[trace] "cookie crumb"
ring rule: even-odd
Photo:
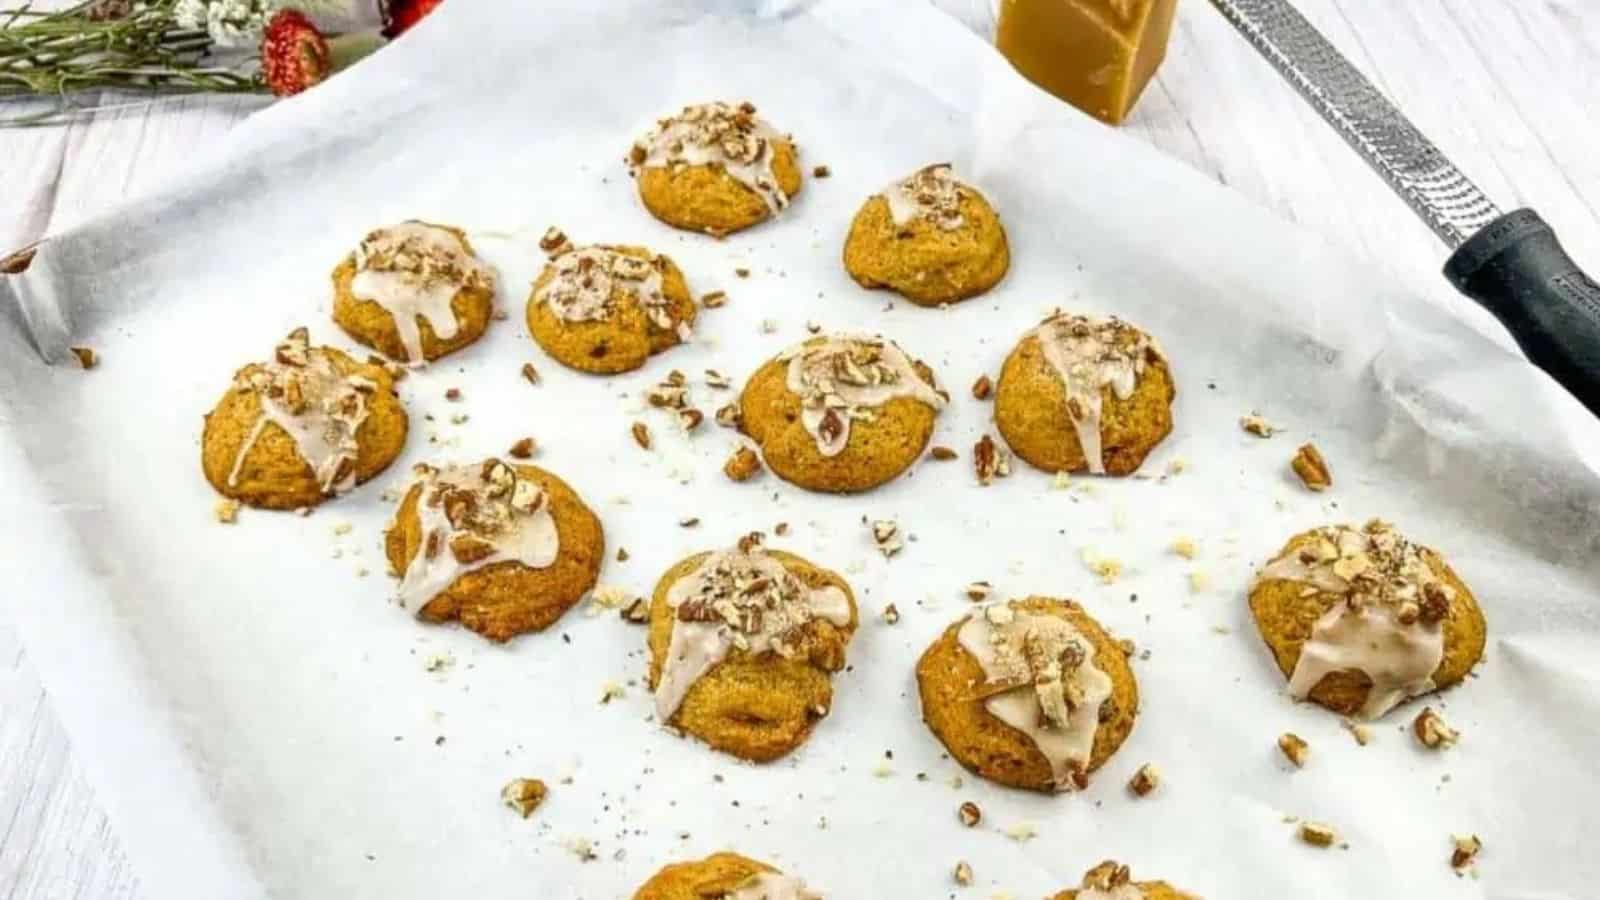
[[[215,504],[214,513],[216,520],[223,524],[232,524],[236,523],[241,505],[239,501],[231,498],[225,498],[220,500]]]
[[[981,822],[982,816],[981,810],[973,801],[965,801],[958,807],[958,816],[961,823],[966,827],[971,828],[976,826]]]
[[[778,537],[786,536],[790,531],[790,525],[786,522],[778,522],[774,527],[774,532]]]
[[[1036,837],[1038,832],[1035,826],[1030,822],[1021,822],[1007,828],[1005,831],[1006,836],[1015,841],[1020,842],[1025,842]]]
[[[623,620],[633,624],[646,624],[649,620],[649,602],[643,597],[634,598],[632,603],[620,611],[620,615]]]
[[[602,705],[609,704],[612,700],[621,698],[625,696],[624,688],[620,683],[613,681],[607,681],[602,686],[602,690],[599,702]]]
[[[1331,827],[1324,824],[1312,822],[1301,822],[1297,833],[1301,841],[1309,845],[1321,848],[1331,847],[1336,838],[1336,833]]]
[[[1072,481],[1068,472],[1064,470],[1056,472],[1052,479],[1051,490],[1065,490],[1071,487]]]
[[[1113,558],[1099,556],[1092,548],[1084,548],[1081,553],[1081,557],[1085,565],[1106,585],[1114,584],[1123,572],[1123,565],[1120,561]]]
[[[508,453],[513,457],[519,459],[528,459],[532,457],[536,451],[537,447],[536,441],[530,437],[524,437],[516,442],[509,448]]]
[[[652,443],[650,430],[645,423],[636,421],[631,426],[630,431],[635,442],[644,450],[650,450]]]
[[[1173,476],[1183,473],[1187,469],[1188,463],[1184,458],[1180,457],[1174,459],[1169,462],[1166,468],[1166,475]]]
[[[993,385],[991,380],[987,374],[981,374],[973,384],[971,388],[971,392],[973,397],[978,400],[986,400],[991,396],[993,389]]]
[[[524,363],[521,368],[521,374],[524,379],[532,385],[537,385],[541,382],[541,378],[535,367],[530,363]]]
[[[1314,492],[1324,491],[1332,485],[1331,473],[1325,460],[1315,446],[1309,443],[1300,446],[1291,461],[1291,468],[1306,488]]]
[[[734,271],[736,276],[742,279],[749,277],[751,273],[750,269],[742,267],[737,267]]]
[[[452,387],[446,390],[445,395],[445,399],[452,402],[459,401],[462,397],[462,393],[459,388]]]
[[[1277,745],[1284,757],[1288,759],[1296,768],[1303,768],[1309,756],[1309,746],[1307,742],[1296,734],[1285,732],[1278,738]]]
[[[970,583],[964,588],[964,592],[967,598],[973,602],[981,602],[988,599],[994,589],[989,581],[975,581]]]
[[[1193,559],[1198,555],[1198,550],[1197,546],[1193,540],[1185,535],[1175,540],[1171,547],[1172,552],[1186,559]]]
[[[814,167],[812,174],[815,178],[824,179],[831,176],[831,169],[826,165],[818,165]]]
[[[94,349],[84,346],[70,348],[82,369],[87,370],[95,369],[99,362],[99,357]]]
[[[1437,750],[1447,749],[1455,744],[1459,738],[1459,732],[1449,727],[1439,715],[1430,707],[1425,707],[1415,718],[1412,724],[1412,730],[1418,742],[1428,749]]]
[[[1269,438],[1278,430],[1253,410],[1252,414],[1240,418],[1240,427],[1248,433],[1261,438]]]
[[[741,446],[728,458],[723,467],[723,472],[730,480],[741,483],[749,480],[759,474],[762,469],[762,463],[757,453],[747,446]]]
[[[948,461],[958,459],[958,453],[954,449],[941,445],[936,445],[930,449],[929,455],[933,460],[940,461]]]
[[[1206,571],[1200,570],[1189,572],[1188,577],[1189,586],[1192,593],[1203,593],[1210,589],[1211,581],[1209,574]]]
[[[1152,764],[1146,763],[1137,770],[1128,783],[1128,789],[1136,796],[1141,798],[1150,794],[1160,785],[1160,771]]]
[[[522,818],[529,818],[545,799],[549,789],[541,779],[516,778],[505,785],[500,795],[505,805],[519,813]]]
[[[1344,726],[1360,746],[1365,746],[1372,740],[1372,733],[1370,728],[1366,725],[1345,719]]]
[[[966,886],[971,884],[974,878],[974,874],[971,866],[966,861],[958,861],[954,869],[953,875],[955,882],[959,885]]]

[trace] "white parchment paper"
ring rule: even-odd
[[[248,120],[181,185],[47,243],[0,309],[0,472],[6,484],[0,558],[5,598],[151,897],[621,898],[665,862],[731,847],[800,874],[832,898],[1042,897],[1108,856],[1209,898],[1578,898],[1594,896],[1600,743],[1600,429],[1545,377],[1443,311],[1385,285],[1223,189],[1034,91],[961,27],[925,7],[836,0],[797,4],[452,1],[415,33],[347,75]],[[865,613],[830,716],[799,752],[763,768],[744,765],[657,728],[643,687],[643,630],[576,609],[548,631],[492,647],[462,628],[423,626],[392,605],[378,543],[391,509],[379,496],[420,460],[481,458],[526,435],[599,512],[613,551],[600,579],[642,594],[679,557],[789,522],[780,545],[847,574]],[[200,424],[235,370],[301,323],[321,342],[351,346],[330,320],[329,270],[370,227],[413,216],[463,225],[502,278],[503,320],[482,341],[403,382],[413,434],[390,474],[306,518],[246,511],[234,527],[219,525],[197,461]],[[1360,748],[1332,714],[1293,704],[1249,620],[1243,595],[1253,569],[1296,530],[1381,515],[1446,555],[1480,598],[1492,631],[1478,677],[1433,702],[1464,735],[1457,749],[1431,755],[1403,732],[1418,703],[1391,715]],[[1028,796],[961,775],[920,721],[912,665],[929,640],[967,609],[959,588],[978,578],[1007,594],[1072,596],[1139,649],[1142,713],[1132,737],[1081,796]],[[642,406],[641,392],[673,367],[691,374],[694,402],[708,412],[733,397],[700,383],[706,367],[742,377],[805,334],[808,320],[832,329],[882,331],[934,366],[955,397],[934,438],[963,452],[862,497],[814,497],[772,478],[735,486],[718,472],[735,436],[709,425],[691,438]],[[1025,466],[988,489],[975,485],[969,452],[991,415],[965,388],[998,366],[1021,333],[1055,305],[1124,315],[1161,339],[1179,380],[1175,431],[1133,480],[1078,479],[1065,491]],[[675,257],[697,293],[727,290],[729,305],[703,313],[697,339],[632,374],[603,380],[565,371],[531,343],[521,319],[542,230],[554,222],[578,240],[645,243]],[[620,158],[654,116],[709,98],[750,99],[801,144],[804,166],[829,165],[781,219],[721,242],[668,230],[642,212]],[[921,310],[856,288],[837,262],[850,215],[892,177],[947,159],[992,197],[1012,239],[1012,273],[993,294],[947,311]],[[1336,489],[1312,496],[1288,475],[1289,455],[1314,440],[1334,467]],[[553,793],[527,822],[499,806],[500,785],[515,776],[543,777]],[[896,518],[915,539],[890,561],[872,550],[862,518]],[[1482,836],[1481,879],[1459,879],[1448,866],[1452,832]],[[1349,848],[1317,851],[1297,843],[1286,815],[1329,822]],[[1290,772],[1273,743],[1287,729],[1311,741],[1312,763]],[[1123,784],[1146,761],[1165,772],[1157,793],[1134,801]],[[1122,561],[1121,579],[1103,585],[1082,561],[1085,552]],[[1236,425],[1255,409],[1286,431],[1263,442]],[[103,366],[85,373],[64,362],[74,343],[99,349]],[[627,435],[635,419],[652,425],[658,449],[644,454]],[[984,809],[982,827],[962,829],[954,811],[966,799]],[[958,859],[973,865],[977,884],[960,891],[949,875]],[[1192,562],[1169,550],[1180,536],[1200,544]],[[528,360],[546,376],[536,388],[517,375]],[[903,615],[893,627],[875,617],[891,601]]]

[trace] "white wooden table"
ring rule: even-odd
[[[1302,11],[1504,208],[1535,205],[1563,237],[1575,258],[1600,268],[1600,81],[1600,5],[1593,0],[1299,0]],[[1452,292],[1438,275],[1444,249],[1203,0],[1184,0],[1166,64],[1125,129],[1338,245],[1437,302],[1460,309],[1489,331],[1493,321]],[[141,897],[132,872],[13,629],[0,615],[0,900]],[[245,96],[172,100],[148,109],[115,111],[59,128],[0,132],[0,255],[94,216],[181,170],[193,149],[215,139],[266,101]],[[957,7],[986,0],[940,0]]]

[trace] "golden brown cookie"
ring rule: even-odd
[[[716,749],[752,761],[766,762],[787,754],[807,739],[815,723],[832,709],[831,675],[844,667],[846,646],[859,622],[853,594],[843,578],[790,553],[764,550],[760,534],[751,534],[730,550],[695,554],[670,568],[657,583],[651,604],[649,632],[650,684],[656,694],[657,720],[695,736]]]
[[[542,243],[552,258],[535,282],[525,311],[530,332],[539,345],[565,366],[589,373],[610,374],[638,369],[649,357],[689,339],[697,310],[683,275],[671,259],[641,247],[596,245],[575,249],[560,232],[552,228]]]
[[[462,229],[417,221],[410,221],[371,232],[332,272],[335,295],[333,319],[350,337],[396,360],[417,364],[435,359],[476,341],[485,331],[493,313],[495,279],[493,271],[479,260]]]
[[[1127,866],[1108,860],[1101,863],[1086,873],[1079,888],[1066,890],[1052,896],[1049,900],[1077,900],[1081,896],[1085,898],[1110,898],[1114,900],[1190,900],[1199,900],[1192,895],[1178,890],[1163,881],[1133,882]]]
[[[402,499],[384,539],[391,572],[400,574],[399,603],[423,620],[436,623],[457,619],[466,627],[497,643],[550,625],[595,585],[606,549],[602,527],[596,515],[564,481],[541,468],[524,464],[511,465],[492,458],[468,466],[416,466],[416,479]]]
[[[822,896],[806,889],[800,879],[784,875],[776,868],[731,852],[719,852],[701,860],[671,864],[661,869],[634,893],[633,900],[822,900]]]
[[[309,508],[372,478],[394,461],[404,447],[409,419],[394,390],[393,376],[381,365],[359,363],[338,349],[309,346],[308,329],[298,328],[277,346],[272,361],[244,366],[211,413],[206,415],[202,438],[202,470],[217,492],[252,506],[273,509]]]
[[[1296,534],[1260,572],[1249,590],[1249,603],[1256,625],[1297,699],[1309,699],[1348,717],[1377,718],[1407,699],[1458,684],[1481,658],[1486,640],[1486,621],[1470,590],[1435,551],[1408,541],[1387,523],[1373,519],[1363,526],[1332,525]]]
[[[971,298],[986,292],[1002,279],[1010,263],[1006,233],[988,200],[974,188],[955,179],[947,163],[924,168],[869,198],[854,217],[843,251],[844,268],[863,288],[889,288],[921,306],[935,306]]]
[[[1126,475],[1136,471],[1150,451],[1171,432],[1175,387],[1166,359],[1152,337],[1120,320],[1057,313],[1023,337],[1004,363],[995,394],[995,421],[1003,437],[1017,455],[1041,470]]]
[[[1111,756],[1131,732],[1138,710],[1138,688],[1127,659],[1128,651],[1074,601],[1032,597],[984,607],[950,626],[923,654],[916,668],[924,720],[956,760],[979,775],[1005,785],[1041,791],[1065,791],[1086,788],[1089,776]]]
[[[660,120],[655,128],[632,146],[627,160],[645,207],[658,219],[677,228],[708,233],[720,237],[765,221],[785,209],[801,188],[801,175],[794,143],[757,116],[755,107],[748,103],[733,105],[719,102],[686,107],[678,115]]]
[[[948,400],[927,365],[906,355],[896,344],[880,337],[819,336],[783,352],[756,371],[745,385],[739,401],[740,429],[758,443],[768,467],[785,480],[811,490],[835,493],[863,492],[895,478],[919,458],[932,435],[935,419]]]

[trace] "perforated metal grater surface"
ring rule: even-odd
[[[1455,248],[1501,215],[1500,210],[1423,135],[1286,0],[1211,0],[1211,2],[1369,163],[1448,246]]]

